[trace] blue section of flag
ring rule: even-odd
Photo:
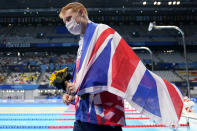
[[[96,111],[94,105],[94,101],[91,105],[90,117],[90,121],[95,122],[93,123],[97,123],[97,118]]]
[[[94,33],[97,26],[98,25],[92,22],[90,24],[89,22],[86,30],[86,31],[84,35],[84,38],[82,50],[82,54],[80,60],[79,70],[80,70],[83,62],[86,55],[87,50],[92,39]]]
[[[111,51],[111,40],[113,39],[110,39],[107,44],[107,45],[102,52],[98,57],[94,63],[90,68],[82,82],[80,89],[81,90],[85,88],[87,88],[93,86],[102,86],[107,85],[108,77],[108,72],[110,59]]]
[[[143,108],[147,111],[157,116],[161,117],[159,102],[158,98],[157,89],[156,81],[155,80],[152,76],[148,70],[146,70],[146,71],[137,89],[137,90],[132,99],[134,102]]]
[[[76,120],[84,120],[84,122],[88,122],[89,116],[88,111],[89,113],[89,95],[84,95],[86,96],[81,96],[84,98],[81,98],[79,102],[79,106],[77,110],[76,111]]]

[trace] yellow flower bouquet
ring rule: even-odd
[[[53,72],[50,79],[49,85],[55,88],[60,89],[64,89],[62,90],[66,91],[66,86],[67,86],[66,84],[70,81],[72,77],[70,73],[68,72],[68,68],[64,68],[64,69]]]

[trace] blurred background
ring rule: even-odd
[[[49,83],[51,72],[68,67],[70,72],[72,72],[76,57],[79,37],[71,35],[58,15],[62,7],[73,0],[1,0],[0,9],[0,103],[61,103],[62,91],[50,88]],[[184,95],[187,95],[187,87],[182,38],[181,33],[176,30],[153,30],[149,33],[148,29],[149,23],[155,21],[157,25],[175,25],[181,28],[185,33],[189,70],[189,75],[190,89],[192,98],[197,97],[197,9],[197,0],[77,0],[84,4],[88,11],[90,20],[94,22],[107,24],[116,30],[127,42],[132,47],[148,47],[152,52],[153,58],[146,49],[134,50],[147,67],[154,72],[169,81],[177,85],[181,90]]]

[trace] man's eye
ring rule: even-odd
[[[71,17],[68,17],[67,19],[68,23],[71,19]]]

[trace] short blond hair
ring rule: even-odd
[[[73,2],[71,3],[70,3],[63,7],[62,8],[59,14],[59,16],[62,20],[63,19],[63,15],[67,10],[71,9],[75,12],[77,12],[81,9],[82,9],[87,17],[88,17],[88,13],[87,10],[84,5],[78,2]]]

